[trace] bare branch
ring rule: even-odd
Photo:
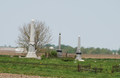
[[[48,44],[52,41],[51,37],[52,37],[50,30],[50,28],[45,25],[45,23],[37,21],[36,20],[34,24],[35,30],[35,48],[38,52],[39,51],[41,50],[43,45]],[[24,47],[28,49],[30,37],[30,32],[31,24],[30,23],[26,25],[25,23],[22,27],[19,28],[20,33],[16,42],[19,46]]]

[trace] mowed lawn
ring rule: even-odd
[[[118,65],[120,64],[120,60],[118,59],[84,59],[85,61],[83,62],[77,61],[75,62],[77,63],[73,63],[76,61],[71,61],[66,62],[62,60],[59,58],[48,58],[41,60],[36,59],[32,58],[31,59],[25,58],[18,58],[18,56],[14,57],[13,55],[12,59],[10,56],[3,55],[0,55],[0,73],[12,73],[19,74],[32,75],[36,75],[48,77],[69,78],[120,78],[120,72],[117,72],[111,73],[112,67],[114,65]],[[76,71],[78,70],[77,67],[78,63],[84,65],[88,65],[90,64],[92,69],[93,68],[96,67],[96,66],[100,68],[100,67],[104,69],[103,70],[102,73],[97,73],[89,71],[85,71],[85,70],[81,72]],[[3,61],[15,62],[28,63],[38,63],[36,64],[28,64],[12,63],[4,63]],[[65,65],[67,66],[55,66],[57,65]],[[70,66],[77,66],[75,67],[68,67]],[[54,65],[55,63],[56,65]]]

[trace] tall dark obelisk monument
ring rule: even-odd
[[[80,34],[78,37],[78,45],[76,53],[76,57],[75,60],[83,61],[85,61],[81,59],[81,53],[82,55],[80,48]]]
[[[58,44],[57,55],[58,57],[62,57],[62,53],[61,46],[61,33],[59,33],[59,40]]]
[[[34,21],[32,18],[31,25],[30,38],[29,46],[29,50],[27,55],[25,56],[28,58],[37,58],[36,52],[35,49],[35,43],[34,38],[35,34]]]

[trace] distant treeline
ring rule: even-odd
[[[105,48],[96,48],[92,47],[88,48],[81,47],[81,52],[84,54],[112,54],[114,51],[114,53],[118,52],[119,55],[120,53],[120,49],[118,50],[112,50]],[[64,54],[65,53],[76,53],[77,47],[74,48],[68,45],[66,45],[62,44],[61,47],[61,48]],[[48,44],[50,45],[48,46],[53,46],[56,50],[58,46]]]
[[[104,48],[100,49],[101,48],[93,48],[95,47],[87,48],[81,47],[81,50],[83,54],[112,54],[112,51],[108,49]]]
[[[81,52],[84,54],[112,54],[112,51],[111,50],[102,48],[103,49],[98,48],[94,48],[94,47],[87,48],[81,47]],[[77,48],[78,47],[74,48],[70,46],[61,45],[61,47],[64,53],[65,52],[72,53],[76,53]]]

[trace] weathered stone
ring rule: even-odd
[[[62,53],[61,46],[61,33],[59,33],[59,39],[58,46],[57,55],[58,57],[62,57]]]
[[[21,56],[18,57],[21,58]]]
[[[82,55],[80,48],[80,35],[78,38],[78,45],[76,53],[76,56],[75,60],[83,61],[85,61],[81,59],[81,53]]]
[[[32,19],[31,23],[31,27],[30,38],[29,49],[28,53],[26,57],[29,58],[37,58],[36,52],[35,49],[35,44],[34,40],[35,32],[34,24],[34,20]]]

